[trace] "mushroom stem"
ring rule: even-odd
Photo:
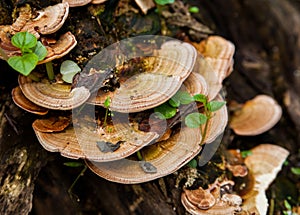
[[[7,61],[9,57],[7,55],[4,50],[0,47],[0,54],[3,58],[6,62]]]
[[[53,69],[53,65],[51,61],[49,62],[48,62],[44,65],[46,65],[46,69],[49,80],[52,81],[55,77]]]

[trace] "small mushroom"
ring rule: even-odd
[[[38,119],[34,121],[32,125],[34,129],[35,130],[41,132],[56,132],[63,131],[70,123],[70,119],[69,117],[65,117],[59,116],[57,117],[52,117],[45,119]]]
[[[90,160],[86,160],[86,163],[89,168],[99,176],[111,181],[127,184],[132,184],[146,182],[172,173],[180,168],[190,161],[194,156],[200,152],[201,148],[200,144],[201,136],[199,129],[184,127],[178,132],[171,136],[168,140],[145,147],[142,150],[144,161],[148,162],[156,168],[156,172],[151,174],[144,171],[140,166],[141,161],[137,161],[129,159],[123,159],[115,161],[102,163]]]
[[[255,180],[255,184],[253,185],[252,189],[243,196],[242,197],[244,200],[242,208],[246,211],[251,214],[255,213],[258,214],[266,214],[268,206],[268,201],[266,197],[265,191],[276,177],[277,173],[281,170],[282,165],[290,153],[285,149],[277,145],[269,144],[261,144],[251,149],[252,154],[245,158],[245,163],[249,170],[252,174]]]
[[[203,209],[201,210],[206,210],[212,207],[216,202],[216,198],[211,194],[209,190],[205,190],[201,187],[197,188],[199,189],[193,190],[183,189],[184,192],[182,193],[181,200],[184,202],[185,206],[188,206],[192,208],[194,207],[195,208],[191,210]]]
[[[241,135],[257,135],[262,133],[270,129],[280,120],[282,113],[282,109],[272,97],[265,95],[259,95],[252,99],[248,101],[243,105],[241,109],[236,111],[233,115],[230,122],[230,126],[236,134]]]
[[[75,36],[70,32],[64,33],[66,34],[61,35],[57,41],[53,41],[49,44],[44,44],[47,49],[47,56],[41,61],[39,61],[39,65],[40,64],[52,61],[52,60],[60,58],[69,53],[77,44],[77,42]],[[40,39],[43,40],[43,38]]]
[[[26,98],[22,92],[19,86],[12,90],[12,98],[15,104],[21,108],[31,113],[33,113],[39,115],[45,115],[48,113],[48,109],[37,105]]]
[[[68,16],[69,11],[69,7],[68,3],[60,3],[55,5],[47,7],[39,11],[33,12],[30,7],[26,6],[20,10],[20,15],[12,25],[11,27],[13,31],[18,32],[23,31],[27,31],[33,34],[39,39],[39,34],[45,35],[46,34],[51,34],[55,32],[61,28],[65,21]]]
[[[90,93],[87,89],[83,87],[77,88],[71,90],[71,85],[67,84],[57,83],[51,83],[48,79],[44,78],[39,82],[35,82],[26,76],[20,75],[18,81],[19,81],[19,85],[23,93],[27,99],[36,104],[42,107],[57,110],[69,110],[73,108],[77,107],[83,104],[87,100],[90,95]]]
[[[143,58],[141,64],[142,66],[147,65],[146,68],[142,67],[134,70],[144,70],[144,72],[138,72],[130,77],[122,77],[122,70],[127,70],[131,65],[126,64],[117,67],[120,72],[119,76],[120,80],[120,87],[113,92],[108,92],[100,91],[96,98],[91,98],[91,102],[97,105],[102,105],[107,97],[110,96],[111,100],[110,109],[114,111],[122,112],[126,113],[131,112],[138,112],[153,108],[165,102],[173,96],[179,89],[183,82],[190,74],[195,63],[197,53],[195,49],[192,45],[178,41],[166,41],[161,47],[161,48],[155,51],[153,56]],[[135,63],[135,59],[130,59]],[[131,43],[128,45],[132,45],[132,41]]]

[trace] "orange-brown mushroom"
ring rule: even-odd
[[[52,117],[45,119],[38,119],[34,121],[32,125],[34,129],[35,130],[41,132],[56,132],[63,131],[70,123],[70,117],[67,117],[60,116],[56,117]]]
[[[44,43],[44,44],[47,49],[47,56],[41,61],[39,61],[39,65],[40,64],[52,61],[52,60],[60,58],[69,53],[77,44],[77,42],[75,36],[70,32],[68,32],[62,35],[61,35],[57,41],[51,41],[51,43],[47,43],[46,40],[40,39],[45,42]]]
[[[29,112],[40,115],[45,115],[48,113],[48,109],[37,105],[26,98],[22,92],[19,86],[12,90],[12,98],[15,104],[21,108]]]
[[[12,23],[11,29],[16,32],[27,31],[33,34],[38,38],[40,34],[44,35],[45,34],[51,34],[55,32],[61,28],[65,21],[68,16],[69,11],[69,7],[68,3],[60,3],[55,5],[47,7],[41,10],[34,12],[32,10],[29,6],[25,6],[22,8],[20,10],[19,16],[13,24]]]
[[[254,98],[248,101],[244,104],[240,110],[235,111],[232,117],[230,122],[230,126],[236,134],[241,135],[257,135],[262,133],[270,129],[280,120],[282,113],[282,109],[272,97],[265,95],[259,95]]]

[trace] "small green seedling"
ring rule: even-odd
[[[240,152],[242,153],[241,154],[242,158],[245,158],[251,155],[252,155],[252,151],[250,150],[244,150]]]
[[[62,78],[65,82],[70,83],[72,83],[73,79],[74,76],[81,71],[81,69],[75,62],[70,60],[63,61],[60,67],[60,73],[62,74]]]
[[[107,119],[109,111],[110,103],[111,103],[111,99],[108,95],[106,99],[104,102],[104,106],[106,109],[104,120],[103,125],[104,128],[107,124]]]
[[[193,6],[189,7],[189,12],[192,13],[198,13],[199,12],[199,8],[196,6]]]
[[[37,38],[32,34],[28,32],[17,32],[11,39],[12,44],[16,47],[20,49],[22,54],[21,56],[14,56],[10,57],[7,61],[10,66],[17,71],[26,76],[28,76],[33,69],[35,68],[39,61],[43,60],[47,55],[47,50],[43,44],[39,41],[37,41]]]
[[[300,176],[300,167],[291,167],[291,172],[296,175],[299,176]]]

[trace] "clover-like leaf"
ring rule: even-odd
[[[157,116],[161,119],[169,119],[176,115],[177,109],[178,108],[174,107],[171,106],[167,103],[163,103],[163,104],[159,106],[154,108],[154,112],[158,113]]]
[[[193,96],[194,100],[198,102],[200,102],[204,104],[208,103],[207,102],[207,97],[205,95],[201,94],[197,94]]]
[[[202,125],[206,123],[207,121],[207,116],[203,115],[205,114],[199,113],[192,113],[188,115],[187,115],[185,119],[185,123],[188,127],[193,128],[197,128]]]
[[[220,101],[222,102],[218,101],[212,101],[208,103],[207,106],[208,110],[212,112],[216,111],[222,108],[226,103],[225,101]]]
[[[8,60],[8,64],[14,69],[22,74],[26,76],[30,74],[30,72],[34,69],[37,64],[38,60],[38,56],[36,54],[32,53],[28,53],[21,56],[14,56],[9,58]]]
[[[34,48],[33,52],[38,56],[38,60],[40,61],[44,59],[47,55],[47,50],[45,46],[44,46],[39,40]]]
[[[62,73],[62,78],[65,82],[70,83],[72,83],[73,79],[73,78],[77,73],[81,71],[81,69],[75,62],[70,60],[65,60],[61,65],[60,70],[61,75]]]
[[[27,50],[36,46],[37,42],[37,38],[32,34],[28,32],[19,32],[15,34],[11,39],[12,44],[16,47],[20,48],[22,51]]]
[[[189,104],[194,101],[194,98],[187,92],[183,91],[179,91],[169,100],[169,104],[174,107],[179,107],[180,104]]]

